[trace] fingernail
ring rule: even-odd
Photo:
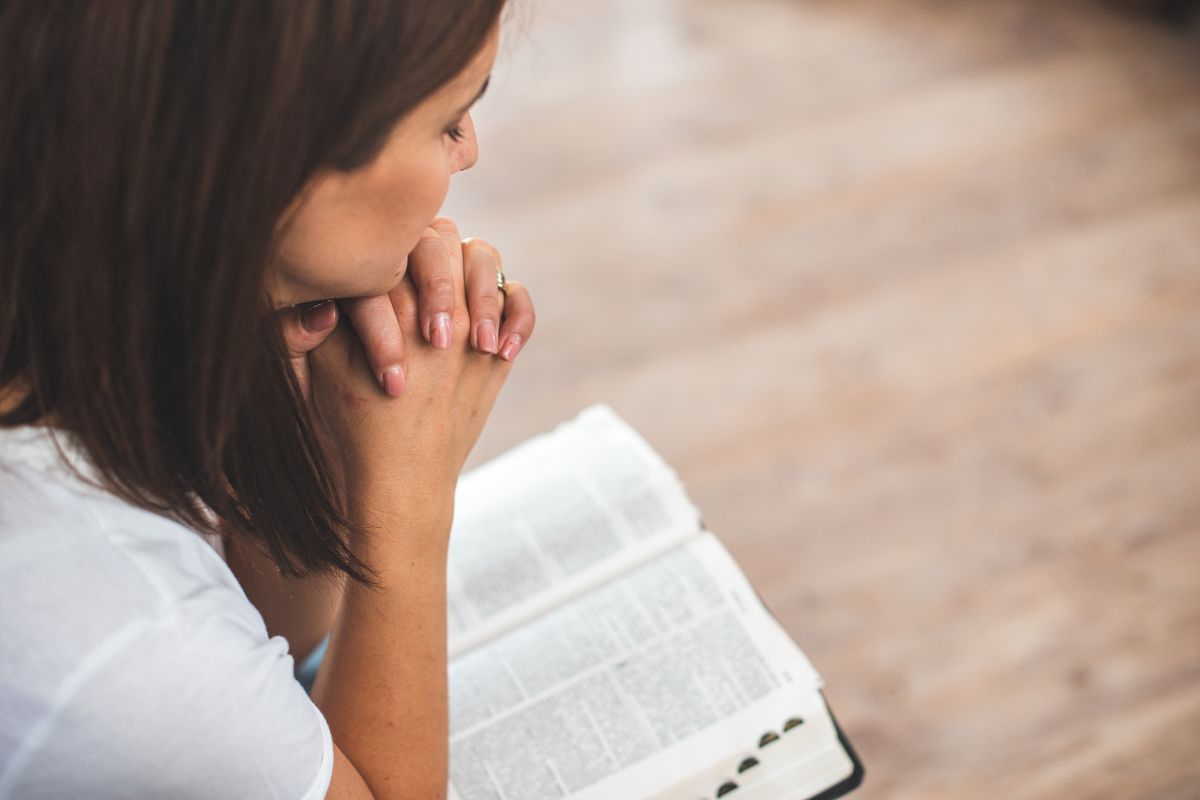
[[[500,352],[501,357],[507,361],[512,361],[522,346],[521,338],[519,334],[510,334],[507,338],[503,347]]]
[[[485,319],[479,323],[477,337],[480,350],[494,354],[497,352],[497,334],[495,325],[493,321],[489,319]]]
[[[399,365],[395,365],[384,370],[381,376],[380,382],[385,392],[392,397],[397,397],[403,392],[405,381],[404,368]]]
[[[441,349],[450,349],[452,339],[450,318],[448,314],[442,312],[435,315],[432,324],[432,342],[435,347]]]
[[[319,333],[329,328],[336,320],[336,309],[333,301],[323,301],[323,302],[310,306],[302,311],[300,317],[301,326],[307,333]]]

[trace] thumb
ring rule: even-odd
[[[338,313],[336,304],[332,301],[322,301],[318,303],[292,307],[278,312],[283,337],[287,349],[290,364],[305,397],[309,397],[310,385],[310,378],[308,366],[308,354],[325,340],[336,328]]]

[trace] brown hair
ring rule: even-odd
[[[79,4],[70,0],[8,0],[0,10],[0,384],[28,389],[17,406],[0,415],[0,427],[51,419],[79,440],[112,491],[129,501],[207,531],[212,526],[198,500],[224,520],[227,533],[260,541],[287,575],[336,569],[362,580],[371,576],[348,546],[349,525],[294,378],[263,287],[277,220],[310,179],[322,169],[352,170],[371,161],[396,121],[459,72],[485,41],[504,0],[143,0]]]

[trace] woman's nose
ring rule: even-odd
[[[453,170],[457,172],[469,169],[478,161],[478,144],[472,117],[467,113],[462,124],[463,135],[461,141],[455,143]]]

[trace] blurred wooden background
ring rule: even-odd
[[[540,318],[469,466],[604,400],[662,451],[765,598],[828,680],[828,696],[869,768],[861,798],[1164,798],[1200,798],[1200,33],[1172,30],[1099,3],[975,0],[578,0],[567,3],[519,0],[490,92],[477,111],[482,157],[474,171],[459,177],[446,213],[502,249],[510,275],[530,285]]]

